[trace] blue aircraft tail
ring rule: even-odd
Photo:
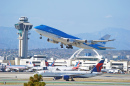
[[[33,60],[29,61],[29,65],[31,65],[35,66],[35,64],[31,61]]]
[[[80,62],[79,60],[74,67],[71,69],[75,70],[79,68]]]
[[[77,67],[80,63],[80,61],[78,61],[74,67]]]
[[[50,64],[52,65],[48,65],[51,66],[53,67],[54,65],[54,61]]]
[[[9,64],[11,67],[11,62],[9,60]]]
[[[45,62],[46,66],[51,66],[53,67],[54,65],[54,61],[50,64],[52,65],[49,65],[49,64],[46,59]]]
[[[108,40],[110,37],[110,35],[106,34],[106,35],[99,39],[100,40]],[[105,42],[99,42],[100,44],[105,45],[107,43]]]
[[[47,60],[45,60],[45,65],[48,66],[49,66],[49,62],[48,64]]]
[[[29,61],[29,64],[32,64],[32,61]]]
[[[101,72],[102,67],[105,60],[104,58],[103,60],[102,60],[95,66],[91,72],[91,73],[94,72]]]

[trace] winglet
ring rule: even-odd
[[[104,58],[103,60],[102,60],[95,66],[91,72],[91,73],[94,72],[101,72],[102,67],[105,60]]]

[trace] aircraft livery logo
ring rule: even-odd
[[[102,68],[103,63],[100,63],[96,66],[97,72],[100,72]]]

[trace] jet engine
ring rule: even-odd
[[[87,43],[87,40],[76,40],[77,42],[86,43]]]
[[[82,43],[87,43],[87,40],[74,39],[66,38],[64,38],[65,41],[69,43],[79,42]]]
[[[53,80],[57,80],[63,78],[61,77],[54,77]]]
[[[69,43],[73,43],[75,41],[72,39],[67,39],[68,44]]]
[[[60,43],[56,41],[48,38],[47,41],[51,43],[57,43],[55,44]]]
[[[70,77],[71,76],[65,75],[63,77],[64,80],[68,81]]]
[[[75,42],[74,41],[73,39],[68,38],[64,38],[60,40],[62,40],[65,41],[70,44],[71,43]]]

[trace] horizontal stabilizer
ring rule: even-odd
[[[114,41],[116,39],[111,39],[113,40],[92,40],[92,42],[105,42]]]
[[[98,48],[105,49],[116,49],[113,47],[100,47]]]

